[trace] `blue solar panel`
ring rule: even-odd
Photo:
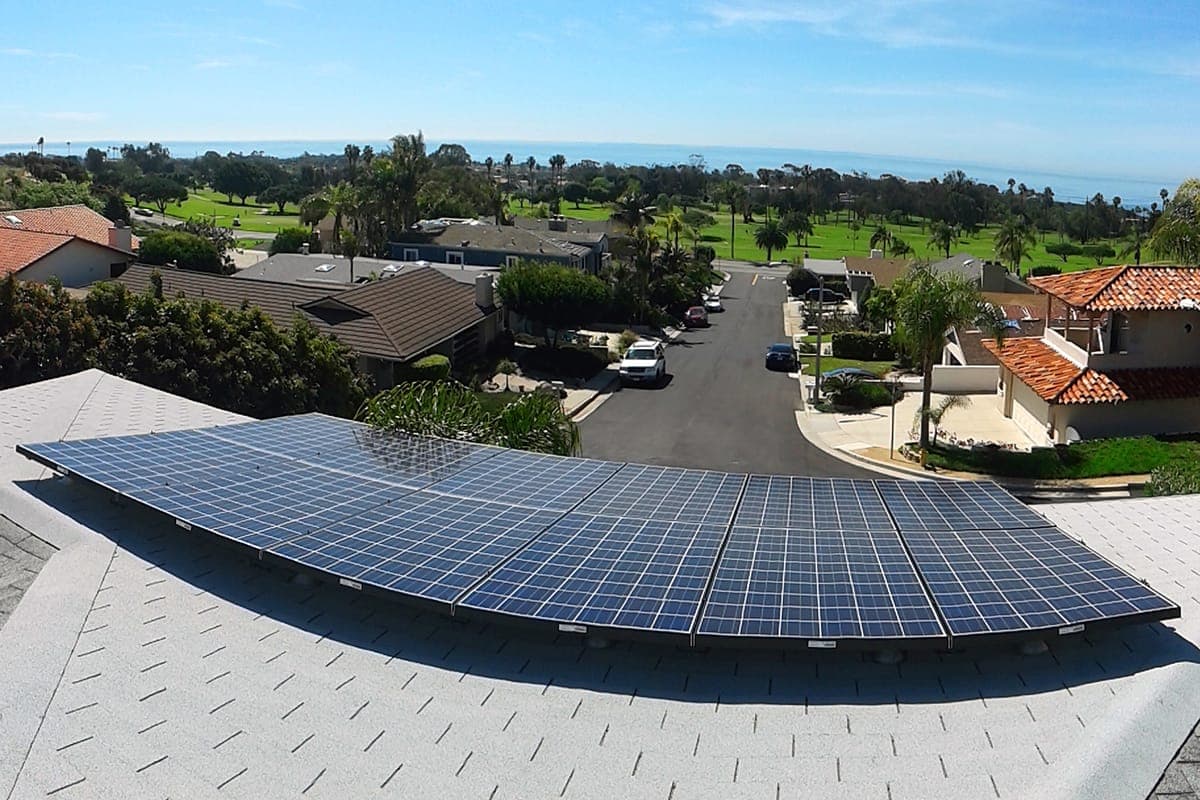
[[[558,518],[557,512],[460,499],[421,491],[410,494],[272,548],[268,552],[338,576],[423,598],[449,602]]]
[[[1062,627],[1125,616],[1171,611],[1175,605],[1056,528],[909,532],[904,535],[914,559],[951,631],[954,636],[1017,632]]]
[[[421,488],[455,473],[464,467],[508,451],[465,442],[380,431],[359,423],[318,414],[307,414],[204,429],[204,433],[223,441],[323,468],[411,488]]]
[[[696,633],[713,635],[821,639],[888,639],[945,637],[944,631],[896,532],[834,531],[736,527],[731,532],[719,565]]]
[[[863,531],[867,530],[894,531],[894,526],[872,481],[851,479],[753,475],[748,479],[734,523],[739,526],[817,530]]]
[[[745,475],[668,467],[627,464],[575,509],[581,513],[646,519],[728,525],[731,519],[745,480]]]
[[[887,509],[894,519],[900,531],[996,529],[1050,527],[1049,522],[993,482],[887,481],[880,480],[876,485]]]
[[[462,606],[563,623],[682,633],[689,633],[725,533],[724,526],[606,517],[572,512],[493,573],[459,602]]]
[[[502,502],[536,508],[568,511],[613,475],[622,465],[618,462],[563,457],[516,450],[496,450],[497,454],[481,462],[465,466],[451,476],[427,487],[431,491],[472,499]]]

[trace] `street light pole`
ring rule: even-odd
[[[894,378],[890,383],[891,396],[892,404],[891,409],[889,451],[889,462],[894,458],[895,421],[896,417],[897,391],[900,387],[900,382]]]
[[[823,275],[818,275],[819,291],[819,295],[817,303],[817,332],[815,366],[815,378],[813,403],[820,402],[821,382],[821,358],[822,326],[824,295],[824,282]]]

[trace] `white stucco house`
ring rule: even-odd
[[[1054,443],[1118,436],[1193,433],[1200,429],[1200,268],[1165,266],[1120,266],[1031,279],[1029,283],[1045,296],[1047,324],[1041,337],[1006,338],[1000,345],[990,339],[985,344],[999,360],[1003,411],[1036,441]]]

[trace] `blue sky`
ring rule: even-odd
[[[774,146],[902,155],[1080,173],[1162,178],[1195,174],[1200,114],[1200,24],[1194,2],[1011,0],[984,2],[929,0],[727,0],[576,3],[558,0],[336,3],[300,0],[176,3],[0,0],[0,72],[6,76],[0,100],[0,140],[164,140],[377,139],[422,128],[430,139],[558,140]]]

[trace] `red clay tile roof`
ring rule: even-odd
[[[1059,275],[1030,278],[1030,284],[1072,306],[1092,311],[1171,310],[1180,308],[1180,299],[1189,298],[1200,302],[1200,268],[1190,267],[1145,265],[1113,267]]]
[[[982,343],[1000,362],[1044,400],[1053,404],[1069,405],[1176,399],[1200,397],[1200,367],[1176,367],[1097,371],[1091,368],[1082,368],[1060,354],[1040,338],[1011,338],[1005,340],[1000,348],[992,339]]]
[[[0,212],[0,228],[9,228],[43,232],[73,235],[109,247],[108,231],[114,226],[112,222],[92,209],[82,204],[44,208],[24,209]],[[20,219],[19,223],[10,222],[10,216]],[[136,250],[137,240],[134,236],[133,245]]]
[[[19,230],[0,227],[0,277],[21,270],[71,241],[75,237],[61,234]]]

